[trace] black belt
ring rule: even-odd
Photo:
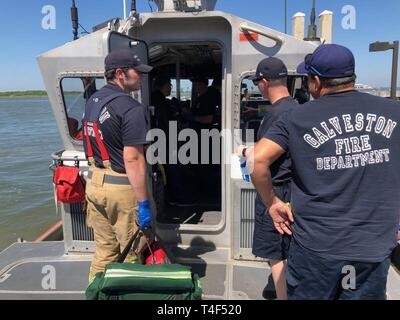
[[[103,183],[119,185],[131,185],[127,176],[114,176],[105,174]],[[93,175],[93,171],[89,171],[88,174],[88,178],[91,179]]]

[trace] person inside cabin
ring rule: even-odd
[[[167,136],[167,142],[168,140],[169,122],[178,120],[180,112],[180,105],[178,99],[171,99],[167,98],[171,95],[172,88],[171,77],[162,75],[155,78],[154,83],[154,89],[152,93],[151,101],[155,108],[155,114],[156,128],[163,130]]]
[[[193,85],[193,89],[196,97],[192,107],[191,113],[193,114],[194,118],[194,122],[201,127],[214,124],[214,123],[218,108],[221,106],[221,92],[217,89],[218,85],[218,81],[214,81],[212,86],[208,86],[209,80],[205,77],[199,76],[192,79]]]
[[[201,130],[220,129],[221,121],[221,81],[222,83],[221,77],[215,77],[211,86],[208,86],[209,81],[207,77],[203,76],[198,76],[192,79],[193,86],[193,90],[195,97],[191,112],[192,119],[191,124],[192,129],[196,130],[199,137],[201,136]],[[215,197],[219,198],[220,190],[220,180],[218,175],[220,171],[218,164],[212,164],[213,156],[213,147],[210,143],[208,153],[209,154],[208,163],[202,163],[203,158],[202,154],[207,151],[201,149],[203,145],[199,144],[198,155],[199,164],[194,167],[193,172],[195,172],[197,182],[196,186],[197,190],[197,194],[201,195],[208,199]]]
[[[159,164],[165,169],[166,177],[166,181],[168,185],[167,192],[167,199],[170,204],[176,206],[183,206],[193,204],[195,200],[193,194],[189,176],[188,168],[179,164],[172,164],[169,160],[170,151],[169,136],[169,128],[170,122],[178,121],[180,113],[180,103],[176,98],[170,99],[166,98],[171,95],[172,87],[171,78],[167,76],[162,75],[155,78],[154,83],[154,89],[152,93],[152,103],[155,108],[155,127],[162,130],[166,136],[166,152],[165,157],[166,163]],[[178,128],[178,123],[176,127]]]

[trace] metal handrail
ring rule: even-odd
[[[284,43],[284,39],[281,37],[268,34],[254,27],[249,26],[246,24],[242,24],[240,27],[242,31],[253,32],[268,38],[274,41],[279,45],[281,45]]]
[[[77,156],[73,157],[64,157],[61,155],[60,154],[66,150],[60,150],[51,154],[52,162],[49,166],[49,170],[54,172],[54,171],[57,167],[58,166],[60,161],[67,162],[69,161],[74,162],[84,162],[88,160],[86,158],[82,159],[83,158],[78,158]]]
[[[52,159],[56,161],[79,161],[79,162],[83,161],[87,161],[87,159],[85,158],[78,158],[77,156],[73,157],[63,157],[60,155],[58,155],[66,150],[61,150],[56,152],[55,152],[51,154]]]

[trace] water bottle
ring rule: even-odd
[[[247,166],[246,158],[242,157],[240,157],[240,166],[243,180],[246,182],[250,182],[250,175],[248,174],[246,164]]]

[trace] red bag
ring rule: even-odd
[[[143,254],[144,260],[144,264],[148,265],[155,264],[165,264],[168,262],[167,259],[167,255],[161,245],[157,240],[150,245],[151,249],[151,251],[148,247]]]
[[[79,173],[79,168],[75,167],[61,166],[56,168],[53,179],[55,185],[56,191],[56,198],[57,202],[70,204],[75,203],[81,203],[85,201],[85,189],[83,181]]]

